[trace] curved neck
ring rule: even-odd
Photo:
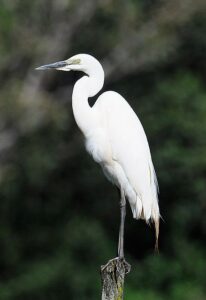
[[[86,137],[93,128],[96,124],[95,120],[97,120],[97,116],[95,112],[94,108],[90,107],[88,102],[88,98],[96,95],[100,91],[103,86],[104,80],[104,73],[102,67],[98,68],[92,72],[87,72],[88,76],[84,76],[77,81],[74,87],[72,97],[72,106],[75,119],[78,126]]]

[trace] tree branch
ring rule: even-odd
[[[106,265],[102,266],[101,267],[102,290],[102,300],[123,300],[124,284],[125,275],[129,273],[131,268],[131,267],[125,260],[118,257],[117,258],[111,259]]]

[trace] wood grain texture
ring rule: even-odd
[[[124,292],[124,283],[125,275],[129,273],[131,268],[131,266],[123,259],[116,257],[118,258],[111,259],[106,265],[102,266],[101,267],[102,290],[102,300],[123,300]]]

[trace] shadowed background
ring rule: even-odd
[[[206,188],[205,184],[206,170],[206,11],[206,0],[175,0],[171,1],[145,0],[133,0],[123,1],[101,0],[18,1],[0,0],[0,218],[0,299],[5,300],[57,300],[70,299],[87,300],[100,299],[100,285],[99,266],[116,255],[119,220],[119,200],[115,189],[104,177],[100,169],[85,152],[81,134],[74,121],[71,106],[72,87],[81,74],[52,71],[42,72],[33,71],[36,66],[65,59],[77,53],[90,53],[102,62],[106,76],[104,90],[113,89],[122,94],[138,114],[148,137],[160,187],[160,207],[163,220],[160,229],[160,255],[154,254],[154,230],[143,222],[134,220],[128,206],[126,225],[126,258],[132,265],[132,272],[127,276],[124,299],[133,300],[197,300],[206,299],[205,281],[206,258],[204,244],[206,229]]]

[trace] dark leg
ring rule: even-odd
[[[102,266],[101,267],[101,275],[103,287],[102,295],[102,299],[123,299],[123,293],[124,279],[126,274],[130,272],[131,266],[126,261],[124,257],[124,225],[126,213],[126,201],[124,192],[121,188],[120,193],[120,209],[121,215],[119,235],[118,250],[118,257],[115,258],[108,261],[106,265]]]
[[[124,259],[124,227],[126,212],[126,202],[124,192],[121,188],[120,195],[120,209],[121,215],[120,226],[119,235],[118,252],[118,257],[122,259],[123,257]]]

